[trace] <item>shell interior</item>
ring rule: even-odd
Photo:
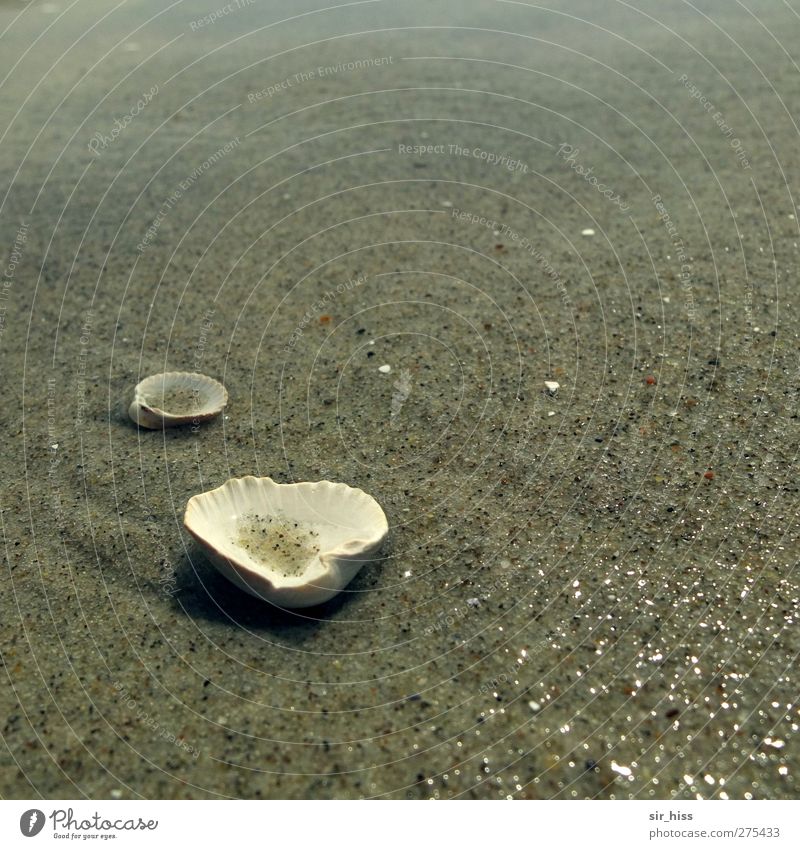
[[[233,543],[243,550],[246,555],[256,566],[266,566],[272,572],[284,579],[301,577],[311,563],[320,554],[320,533],[311,526],[305,525],[281,515],[260,515],[254,514],[242,516],[237,525],[237,534]]]
[[[388,523],[382,510],[374,499],[359,489],[328,481],[278,484],[269,478],[244,477],[230,480],[219,488],[193,497],[188,503],[184,522],[187,528],[211,554],[226,561],[237,573],[242,583],[267,578],[275,588],[312,586],[317,579],[324,583],[337,558],[342,558],[352,567],[360,568],[359,555],[366,561],[388,533]]]
[[[222,384],[201,374],[189,373],[166,373],[161,375],[154,375],[142,381],[136,388],[136,396],[139,403],[151,409],[176,418],[188,417],[219,412],[227,403],[227,393]]]

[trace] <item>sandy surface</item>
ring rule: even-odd
[[[170,9],[150,0],[114,11],[105,4],[0,3],[2,290],[0,294],[3,579],[0,792],[4,797],[785,798],[797,796],[797,561],[798,226],[793,198],[800,153],[792,112],[800,96],[796,46],[800,20],[789,4],[665,3],[555,2],[550,11],[509,3],[366,3],[312,12],[288,2]],[[362,571],[343,596],[323,607],[290,614],[248,597],[215,572],[181,526],[187,498],[245,473],[288,481],[328,478],[364,488],[383,505],[392,529],[379,561]],[[226,383],[231,399],[224,416],[197,429],[139,431],[126,417],[134,384],[163,370],[200,370]]]

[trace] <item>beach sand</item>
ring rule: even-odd
[[[309,12],[286,2],[168,9],[150,0],[113,11],[104,4],[0,4],[2,290],[0,294],[3,585],[0,792],[4,798],[791,798],[797,796],[797,559],[798,228],[793,197],[800,149],[791,110],[800,93],[793,49],[799,21],[787,5],[767,4],[751,13],[733,4],[605,4],[363,3]],[[327,478],[363,488],[384,506],[391,532],[381,554],[333,603],[292,613],[248,597],[215,572],[181,525],[187,499],[247,473],[287,482]],[[196,429],[140,430],[126,416],[134,385],[146,375],[169,370],[201,371],[225,383],[231,400],[223,416]]]

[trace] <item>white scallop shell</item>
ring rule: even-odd
[[[377,550],[388,535],[388,522],[382,509],[375,499],[359,489],[328,481],[279,484],[268,477],[247,476],[229,480],[219,488],[193,496],[188,502],[184,518],[184,526],[201,545],[216,568],[234,583],[252,595],[286,608],[306,607],[323,603],[343,590]]]
[[[128,411],[131,419],[143,428],[157,429],[205,421],[218,415],[226,406],[228,398],[227,390],[221,383],[200,373],[180,372],[169,372],[148,377],[135,386],[133,399]]]

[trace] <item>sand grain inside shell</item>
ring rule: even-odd
[[[299,577],[307,568],[309,563],[320,551],[318,532],[306,525],[280,516],[258,516],[254,514],[241,518],[237,526],[238,535],[234,542],[254,559],[269,564],[274,571],[284,577]]]

